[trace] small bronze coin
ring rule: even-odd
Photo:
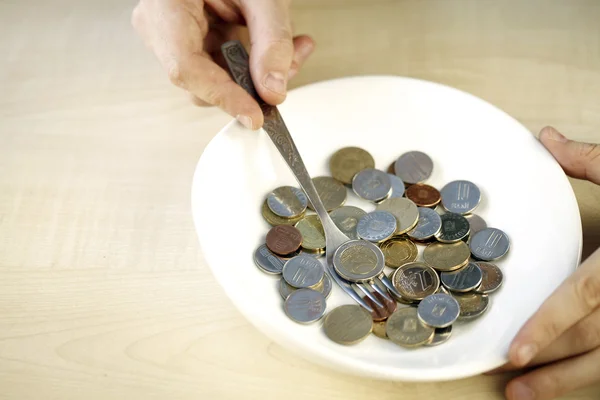
[[[315,188],[324,206],[328,212],[343,206],[347,198],[347,190],[345,186],[337,180],[331,177],[325,176],[320,176],[312,179]],[[308,207],[314,210],[312,204],[308,201]]]
[[[416,260],[418,253],[416,245],[411,241],[407,239],[398,237],[395,237],[382,243],[380,247],[384,255],[386,267],[397,268],[405,264]]]
[[[365,150],[357,147],[346,147],[337,151],[331,156],[329,164],[331,175],[337,180],[347,185],[351,185],[354,177],[357,173],[365,169],[375,167],[375,162],[371,154]]]
[[[469,293],[465,294],[459,294],[453,293],[453,295],[458,302],[460,306],[460,311],[459,320],[469,320],[474,319],[484,314],[488,307],[489,303],[489,296],[486,294]]]
[[[372,331],[374,335],[383,339],[388,339],[386,332],[386,321],[381,321],[379,322],[373,322],[373,326]]]
[[[430,343],[434,337],[435,329],[424,325],[418,318],[417,309],[413,307],[399,308],[389,317],[386,323],[386,333],[389,339],[395,343],[403,347],[412,348]]]
[[[269,207],[266,200],[265,200],[262,207],[262,215],[265,220],[272,226],[285,225],[292,225],[296,224],[299,220],[303,218],[305,214],[303,213],[297,217],[291,218],[287,218],[281,217],[273,213]]]
[[[310,251],[319,252],[325,248],[326,243],[324,230],[321,222],[318,216],[314,214],[307,215],[295,224],[295,226],[300,232],[302,236],[302,248]]]
[[[470,255],[470,250],[468,245],[464,241],[450,244],[438,243],[431,243],[423,250],[423,258],[426,263],[438,271],[444,272],[457,270],[466,265],[468,262]]]
[[[269,250],[278,255],[282,255],[283,256],[294,252],[298,250],[302,244],[302,234],[296,227],[287,225],[278,225],[270,229],[266,236],[266,244]]]
[[[363,297],[363,299],[373,310],[372,314],[373,321],[378,322],[386,320],[397,308],[397,303],[394,301],[388,300],[380,294],[374,291],[373,294],[384,306],[383,308],[378,306],[367,296]]]
[[[494,264],[486,262],[474,262],[480,269],[482,273],[482,281],[479,287],[475,289],[475,292],[485,294],[491,293],[495,291],[502,285],[503,279],[503,274],[501,270]]]
[[[406,197],[415,203],[418,207],[434,207],[441,202],[441,196],[439,191],[435,188],[429,185],[425,184],[414,184],[409,187],[406,191]]]
[[[367,337],[372,330],[373,324],[371,314],[359,305],[352,304],[339,306],[335,308],[326,315],[323,324],[325,334],[328,338],[337,343],[345,345],[350,345],[358,343]]]
[[[468,221],[464,216],[455,213],[447,212],[441,216],[442,224],[442,228],[436,236],[437,240],[443,243],[455,243],[467,239],[470,233],[470,225]]]
[[[413,262],[404,265],[395,270],[392,276],[392,284],[404,298],[410,301],[419,301],[436,292],[440,284],[440,280],[438,275],[432,267],[420,262]]]

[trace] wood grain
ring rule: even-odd
[[[134,0],[0,1],[0,48],[4,61],[0,68],[0,278],[0,399],[262,399],[266,398],[391,399],[501,399],[508,375],[430,384],[405,384],[359,379],[316,366],[270,342],[241,317],[212,278],[199,251],[190,213],[190,185],[195,165],[206,144],[230,119],[218,110],[194,107],[183,92],[171,86],[157,62],[134,34],[129,23]],[[572,138],[600,142],[600,3],[596,1],[378,0],[298,0],[293,4],[295,31],[312,34],[318,43],[316,52],[293,82],[293,86],[341,76],[369,74],[397,74],[436,81],[470,92],[502,108],[536,133],[545,125],[552,124]],[[600,245],[600,188],[581,181],[572,181],[582,212],[587,254]],[[600,385],[574,392],[563,399],[599,399]]]

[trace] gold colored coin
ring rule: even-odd
[[[269,224],[273,226],[282,225],[293,225],[303,218],[305,214],[303,213],[297,217],[291,218],[284,218],[277,215],[272,212],[268,205],[267,200],[264,201],[262,208],[262,213],[263,217]]]
[[[372,318],[370,313],[360,306],[354,304],[352,305],[344,305],[337,307],[328,313],[325,318],[323,323],[326,336],[336,343],[347,345],[357,344],[367,337],[372,330],[373,324]]]
[[[417,225],[419,217],[419,212],[415,203],[408,199],[399,197],[394,197],[386,200],[376,206],[376,210],[381,211],[387,211],[393,214],[397,220],[397,228],[395,234],[400,235],[404,234],[413,229]]]
[[[386,333],[389,339],[401,346],[411,348],[418,347],[430,343],[434,337],[435,329],[427,326],[420,322],[417,315],[417,309],[413,307],[407,307],[399,309],[388,318],[386,325]]]
[[[328,212],[343,206],[347,198],[347,190],[345,186],[337,180],[331,177],[325,176],[322,176],[311,179],[324,206]],[[308,208],[315,210],[309,201]]]
[[[457,270],[468,263],[471,253],[468,245],[462,241],[450,244],[438,243],[431,243],[423,250],[423,259],[428,265],[441,272],[445,272]]]
[[[356,147],[346,147],[339,150],[332,155],[329,164],[330,170],[333,177],[344,184],[348,185],[352,185],[352,180],[357,173],[368,168],[375,168],[375,162],[371,154],[363,149]]]
[[[320,252],[325,248],[326,242],[323,227],[318,216],[313,214],[314,215],[307,215],[296,223],[295,227],[301,232],[303,239],[302,246],[305,250]]]
[[[486,294],[475,294],[477,293],[459,294],[453,293],[454,298],[458,301],[460,308],[459,320],[469,320],[474,319],[482,315],[487,310],[489,303],[489,296]]]
[[[386,332],[386,321],[381,321],[379,322],[373,322],[373,326],[372,331],[375,336],[385,339],[388,339]]]
[[[384,255],[386,267],[397,268],[405,264],[416,260],[418,252],[416,245],[408,239],[395,237],[386,241],[387,242],[382,243],[380,247]]]
[[[437,291],[440,285],[440,280],[438,275],[432,267],[420,262],[412,262],[404,265],[396,269],[392,275],[392,283],[404,299],[412,302],[421,300]]]

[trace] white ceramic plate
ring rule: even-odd
[[[359,146],[369,151],[375,158],[377,168],[385,170],[393,160],[406,151],[419,150],[426,152],[434,160],[434,171],[428,183],[440,188],[447,182],[457,179],[471,180],[481,188],[482,200],[476,211],[491,226],[504,230],[511,239],[511,251],[498,264],[506,275],[502,288],[491,296],[490,309],[481,318],[467,324],[456,324],[451,339],[441,346],[408,350],[373,335],[355,346],[343,346],[332,342],[323,334],[321,322],[306,326],[297,324],[286,317],[277,288],[278,278],[263,273],[253,264],[252,253],[262,243],[269,228],[260,212],[266,193],[281,185],[299,185],[264,131],[251,132],[232,121],[207,146],[197,166],[192,189],[193,215],[203,254],[216,279],[236,306],[251,323],[274,341],[306,358],[341,371],[377,378],[410,381],[448,380],[479,374],[505,363],[509,344],[518,330],[544,300],[579,264],[582,244],[580,216],[574,193],[562,169],[531,133],[515,120],[495,107],[469,94],[438,84],[407,78],[379,76],[338,79],[310,85],[292,91],[280,109],[311,176],[329,175],[328,160],[333,151],[346,146]],[[326,310],[353,301],[335,286]],[[375,209],[349,192],[348,204],[361,206],[368,211]]]

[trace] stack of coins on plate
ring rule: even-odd
[[[349,282],[359,278],[343,275],[345,263],[375,264],[381,262],[360,247],[378,246],[383,254],[385,267],[378,270],[389,278],[396,289],[392,303],[376,292],[372,293],[384,307],[379,306],[365,295],[364,299],[373,309],[372,314],[357,304],[342,305],[326,313],[326,301],[332,290],[332,281],[322,265],[326,245],[323,228],[302,190],[294,186],[281,186],[267,194],[262,207],[262,215],[271,226],[262,245],[254,253],[255,264],[265,273],[280,276],[278,286],[287,316],[296,322],[305,324],[322,321],[325,334],[336,343],[350,345],[362,342],[370,333],[406,348],[438,345],[451,338],[453,324],[467,322],[483,315],[490,306],[489,295],[501,287],[504,278],[502,270],[494,263],[507,254],[510,244],[508,236],[500,229],[489,227],[482,217],[473,213],[480,203],[482,195],[478,186],[468,180],[453,180],[439,189],[426,183],[435,168],[432,159],[425,153],[418,151],[405,152],[384,171],[375,168],[375,160],[369,152],[357,147],[345,147],[334,153],[329,160],[330,176],[313,177],[314,185],[334,223],[349,238],[363,244],[344,251],[344,256],[333,260],[336,271]],[[346,205],[350,193],[354,202],[365,206]]]

